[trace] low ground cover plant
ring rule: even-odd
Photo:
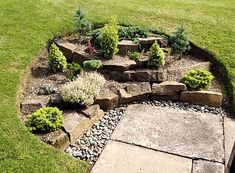
[[[118,28],[117,23],[115,18],[112,18],[109,22],[109,23],[104,26],[105,27],[101,29],[99,36],[99,42],[101,49],[101,53],[105,58],[110,59],[112,58],[114,54],[118,52],[118,48],[117,48],[119,40],[118,33]]]
[[[212,85],[212,81],[214,78],[214,76],[208,71],[204,69],[194,69],[190,71],[185,75],[183,76],[182,81],[182,82],[186,84],[189,89],[198,90],[203,90],[207,89]]]
[[[59,128],[63,126],[63,121],[64,119],[62,115],[62,111],[55,107],[44,107],[39,109],[31,115],[30,115],[26,124],[30,131],[54,131]]]
[[[137,26],[123,27],[125,26],[120,26],[118,27],[118,31],[119,39],[122,40],[130,40],[134,41],[138,38],[144,38],[149,36],[150,35],[150,31],[148,29],[139,27]]]
[[[130,56],[131,59],[137,61],[135,60],[139,60],[141,58],[142,54],[141,52],[133,52]]]
[[[89,61],[84,61],[83,64],[83,68],[89,70],[96,70],[102,67],[102,62],[99,60],[87,60]]]
[[[56,45],[56,44],[52,43],[49,49],[49,66],[52,71],[55,72],[65,71],[67,67],[67,62],[65,56],[63,54]]]
[[[189,38],[187,30],[182,26],[184,25],[179,26],[181,27],[177,27],[176,31],[170,36],[170,42],[173,49],[173,51],[174,53],[182,55],[184,53],[190,49],[189,42]]]
[[[41,86],[40,87],[38,93],[40,95],[48,95],[56,93],[57,89],[56,88],[53,84],[45,84]]]
[[[105,81],[104,77],[96,72],[84,72],[75,79],[75,80],[70,82],[66,84],[60,89],[60,93],[63,100],[67,102],[76,103],[86,106],[92,105],[94,102],[95,97],[99,94],[100,89],[104,86],[105,82]]]
[[[79,8],[76,12],[75,17],[75,24],[78,32],[80,32],[80,33],[85,35],[89,33],[90,32],[92,28],[92,24],[87,18],[84,12]]]
[[[153,67],[158,68],[164,65],[165,63],[165,56],[161,48],[160,47],[157,43],[154,43],[148,52],[148,56],[149,60],[148,61],[148,65],[149,67]]]

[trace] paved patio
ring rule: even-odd
[[[144,173],[224,173],[225,151],[225,147],[227,144],[224,145],[224,119],[221,115],[206,114],[168,108],[146,105],[129,105],[123,118],[118,125],[113,134],[111,139],[108,143],[103,152],[94,166],[91,173],[135,173],[139,172]],[[229,120],[225,117],[226,122]],[[230,123],[231,128],[231,120]]]

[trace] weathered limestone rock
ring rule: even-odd
[[[119,42],[118,45],[119,52],[117,52],[121,55],[127,55],[130,51],[130,53],[133,52],[137,52],[139,50],[138,45],[139,44],[135,44],[133,41],[129,40],[123,40]]]
[[[224,173],[224,165],[220,163],[206,161],[200,160],[195,160],[197,161],[193,161],[193,169],[192,173]]]
[[[25,115],[34,113],[35,111],[41,108],[43,107],[41,106],[43,106],[41,102],[36,100],[27,100],[21,103],[21,110],[24,115],[25,113]]]
[[[102,91],[99,95],[99,96],[96,97],[95,104],[98,104],[100,107],[102,109],[106,111],[106,110],[110,110],[118,106],[119,102],[119,98],[118,95],[117,95],[110,91],[105,92],[107,91],[103,92]]]
[[[136,105],[129,105],[124,116],[117,126],[111,138],[116,141],[120,141],[125,143],[129,143],[149,148],[156,150],[192,158],[202,158],[208,160],[216,161],[222,163],[224,159],[224,152],[223,119],[220,115],[205,114],[174,109],[174,108],[161,107],[135,104]]]
[[[120,102],[121,104],[123,100],[128,100],[130,103],[132,99],[132,94],[127,93],[125,89],[120,89],[119,88],[118,93],[121,101]]]
[[[185,102],[187,102],[195,104],[210,105],[208,106],[220,107],[222,105],[222,101],[223,97],[221,93],[206,91],[184,91],[186,92],[182,92],[180,96],[180,101]]]
[[[141,69],[139,70],[118,71],[109,71],[105,70],[104,72],[102,69],[101,73],[105,75],[108,78],[112,80],[120,81],[124,82],[129,81],[148,82],[161,82],[166,80],[167,79],[167,75],[165,71],[161,70],[147,69]]]
[[[143,69],[139,70],[138,70],[132,75],[134,79],[135,80],[136,80],[140,82],[160,82],[165,81],[167,77],[166,72],[165,74],[163,70],[159,70],[145,69],[141,70]]]
[[[228,117],[225,117],[224,120],[224,128],[225,144],[225,165],[227,173],[229,173],[230,168],[235,155],[235,124],[235,120]]]
[[[103,61],[102,63],[103,67],[109,70],[120,71],[124,71],[136,68],[137,67],[137,63],[133,60],[124,60],[120,61],[110,60],[106,60],[108,61]]]
[[[50,135],[49,140],[52,146],[53,145],[55,147],[60,149],[63,150],[70,144],[70,142],[69,138],[67,134],[61,130],[58,130],[60,131],[53,132],[51,136]]]
[[[64,127],[65,131],[69,134],[70,142],[73,143],[75,142],[77,138],[83,135],[87,130],[88,129],[97,122],[104,116],[104,112],[101,110],[100,109],[96,116],[89,118],[85,117],[81,114],[79,114],[75,112],[70,113],[66,114],[65,113],[64,123]]]
[[[130,103],[134,101],[138,101],[145,100],[149,98],[151,93],[151,87],[149,82],[139,82],[141,83],[137,83],[127,84],[125,90],[124,89],[120,89],[119,91],[120,103]]]
[[[87,117],[91,119],[92,118],[95,116],[97,116],[100,112],[100,106],[96,104],[97,105],[93,105],[89,107],[82,111],[82,113],[86,115]]]
[[[167,80],[176,81],[180,81],[184,75],[190,71],[190,70],[200,68],[205,69],[210,71],[211,67],[211,63],[209,62],[202,62],[191,66],[178,68],[172,69],[168,69],[167,72]]]
[[[55,41],[55,43],[59,48],[59,49],[64,55],[68,60],[72,60],[73,55],[73,51],[77,48],[76,47],[74,44],[70,43],[63,42],[58,40],[59,41]]]
[[[152,93],[151,98],[154,99],[172,100],[177,101],[179,100],[179,92],[181,91],[185,91],[187,89],[185,84],[173,81],[166,81],[159,84],[155,83],[152,86]]]
[[[84,61],[90,60],[94,59],[94,55],[89,54],[83,51],[77,50],[76,49],[73,53],[73,62],[77,63],[81,65],[82,65]]]
[[[146,56],[144,57],[143,57],[137,60],[136,62],[138,67],[141,68],[146,68],[148,63],[148,57]]]
[[[141,45],[141,48],[145,50],[146,51],[148,51],[154,42],[157,42],[160,46],[161,47],[166,47],[168,44],[168,40],[166,38],[160,37],[148,37],[146,38],[138,38],[139,41]]]
[[[150,150],[140,147],[110,140],[101,155],[91,171],[91,173],[191,173],[191,166],[192,161],[189,159],[168,154],[156,151]]]

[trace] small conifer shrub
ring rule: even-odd
[[[85,34],[85,35],[91,31],[92,27],[92,25],[90,21],[88,20],[87,19],[85,14],[80,8],[76,11],[75,18],[75,22],[78,33],[79,31],[81,34]]]
[[[55,44],[53,43],[50,48],[49,51],[49,62],[48,62],[50,67],[53,72],[56,72],[65,71],[67,67],[67,62],[65,56],[63,54]]]
[[[214,78],[214,77],[208,70],[202,69],[194,69],[190,71],[185,75],[183,76],[182,81],[182,82],[186,84],[189,89],[198,90],[203,90],[207,89],[212,85],[212,81]]]
[[[99,37],[99,43],[101,48],[101,52],[104,57],[108,59],[110,59],[112,58],[114,54],[118,52],[118,48],[117,48],[119,40],[118,33],[118,28],[117,23],[115,18],[112,18],[109,23],[104,26],[100,32]]]
[[[187,31],[183,26],[182,24],[181,26],[177,28],[175,32],[170,36],[170,42],[173,49],[174,53],[182,55],[184,53],[190,49],[189,40],[188,32]]]
[[[148,66],[151,67],[159,68],[160,67],[164,65],[165,63],[165,56],[162,50],[158,44],[156,43],[154,43],[150,49],[148,53],[148,58],[149,58],[148,62]]]
[[[39,109],[31,115],[29,117],[26,125],[29,129],[31,131],[54,131],[59,128],[63,126],[63,121],[64,119],[62,115],[62,111],[55,107],[44,107]]]

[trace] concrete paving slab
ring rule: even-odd
[[[151,150],[136,146],[112,141],[110,140],[90,173],[191,173],[192,165],[192,160],[164,153]]]
[[[197,160],[198,161],[193,161],[193,169],[192,173],[224,173],[224,165],[220,163],[210,162],[209,161]]]
[[[235,120],[227,117],[225,117],[224,120],[224,126],[225,142],[225,165],[228,167],[230,167],[232,162],[232,157],[230,157],[235,155],[233,154],[235,154],[233,150],[232,150],[234,145],[235,139]]]
[[[154,149],[193,158],[201,158],[214,161],[223,162],[224,158],[224,154],[223,139],[224,141],[222,122],[222,117],[218,115],[206,114],[190,112],[171,108],[166,108],[147,105],[140,105],[130,105],[127,109],[123,118],[112,135],[112,140],[122,141],[127,143],[131,143]]]

